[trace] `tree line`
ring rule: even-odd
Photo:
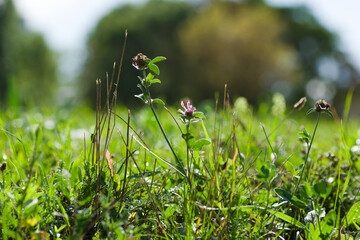
[[[197,101],[214,98],[214,94],[223,90],[226,83],[229,87],[231,97],[245,96],[252,104],[274,92],[282,92],[289,100],[295,100],[305,95],[306,84],[316,79],[340,93],[351,85],[359,75],[357,70],[339,48],[337,35],[324,27],[305,6],[278,8],[270,6],[264,1],[222,1],[218,0],[197,2],[181,1],[150,0],[142,4],[128,4],[120,6],[102,18],[90,34],[87,43],[87,53],[78,82],[80,89],[78,95],[95,107],[96,79],[106,82],[106,74],[111,75],[114,61],[119,62],[126,29],[128,33],[127,43],[122,69],[118,96],[119,102],[133,107],[138,101],[132,96],[137,93],[137,72],[131,65],[131,58],[140,52],[152,58],[161,55],[166,57],[167,61],[162,63],[160,79],[164,82],[156,90],[155,94],[161,95],[169,104],[187,97]],[[0,100],[3,105],[10,104],[17,100],[21,104],[29,99],[36,104],[47,102],[55,95],[57,83],[57,72],[55,55],[47,46],[41,35],[27,31],[10,0],[0,2]],[[106,95],[106,88],[104,84],[102,97]]]

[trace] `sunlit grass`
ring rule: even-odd
[[[318,239],[321,235],[335,238],[339,234],[350,239],[357,236],[359,217],[358,210],[359,176],[359,123],[355,120],[345,123],[323,117],[320,122],[309,158],[309,172],[306,171],[297,191],[293,193],[299,178],[307,148],[299,139],[298,133],[305,128],[312,133],[316,120],[311,116],[305,116],[305,109],[284,119],[276,119],[271,113],[271,103],[267,103],[268,111],[250,113],[244,115],[226,104],[224,112],[219,106],[216,115],[213,106],[204,106],[205,120],[193,124],[192,131],[197,138],[210,138],[212,143],[198,151],[191,151],[191,186],[187,184],[185,178],[172,168],[160,161],[156,156],[176,165],[174,157],[158,129],[150,109],[142,109],[130,113],[130,129],[127,128],[128,110],[118,108],[117,113],[125,122],[116,117],[114,131],[108,146],[115,174],[112,178],[106,160],[100,179],[100,189],[96,188],[98,176],[97,164],[92,164],[91,151],[95,145],[91,143],[91,135],[94,131],[95,112],[84,108],[68,111],[8,111],[1,114],[0,146],[2,162],[6,162],[6,168],[1,171],[0,181],[1,235],[2,239],[51,238],[65,239],[72,238],[121,238],[127,236],[155,238],[218,238],[253,239],[278,237],[286,239]],[[158,116],[169,139],[180,159],[186,161],[186,143],[172,117],[164,108],[157,107]],[[168,109],[175,117],[177,107]],[[126,158],[129,163],[124,177]],[[103,150],[105,140],[98,146]],[[274,121],[281,124],[277,127]]]

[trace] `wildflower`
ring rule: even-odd
[[[178,109],[179,116],[183,123],[187,124],[191,122],[189,121],[193,121],[195,122],[201,118],[205,118],[205,117],[202,112],[196,112],[196,108],[191,105],[190,101],[187,101],[187,105],[185,106],[184,102],[182,100],[181,105],[184,108],[182,109]]]
[[[139,53],[134,57],[132,59],[132,64],[136,69],[140,70],[144,70],[148,68],[148,64],[150,60],[147,56],[141,53]]]
[[[328,114],[332,119],[333,117],[333,115],[330,109],[331,109],[331,105],[327,103],[324,99],[320,99],[315,103],[314,107],[308,110],[307,114],[309,114],[313,112],[320,112],[318,113],[324,112]]]
[[[191,105],[190,101],[187,101],[187,106],[185,107],[184,103],[182,100],[181,105],[184,109],[184,111],[180,109],[177,110],[184,116],[191,117],[192,117],[196,110],[196,108]]]
[[[315,104],[314,107],[315,112],[329,111],[330,107],[331,108],[330,104],[329,104],[323,99],[318,100]]]

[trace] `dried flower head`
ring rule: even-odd
[[[295,103],[293,107],[295,111],[296,110],[298,111],[300,110],[304,107],[306,102],[307,102],[307,98],[306,97],[302,97],[297,103]]]
[[[185,107],[184,103],[182,100],[181,105],[184,109],[185,110],[179,109],[178,110],[183,116],[192,117],[196,110],[196,108],[191,105],[190,101],[187,101],[187,106]]]
[[[141,53],[139,53],[134,57],[132,59],[132,64],[136,69],[140,70],[144,70],[148,68],[148,63],[150,59],[145,55]]]

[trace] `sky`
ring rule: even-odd
[[[14,0],[18,11],[24,20],[27,27],[35,31],[42,33],[51,48],[60,53],[60,59],[64,72],[72,73],[78,71],[80,66],[85,49],[86,39],[89,32],[95,27],[97,22],[103,16],[110,12],[114,7],[119,6],[125,3],[137,3],[144,2],[144,0]],[[304,5],[308,7],[322,24],[332,31],[339,35],[340,43],[340,47],[349,57],[360,70],[360,14],[358,14],[360,7],[360,0],[267,0],[268,3],[274,6],[287,6]]]

